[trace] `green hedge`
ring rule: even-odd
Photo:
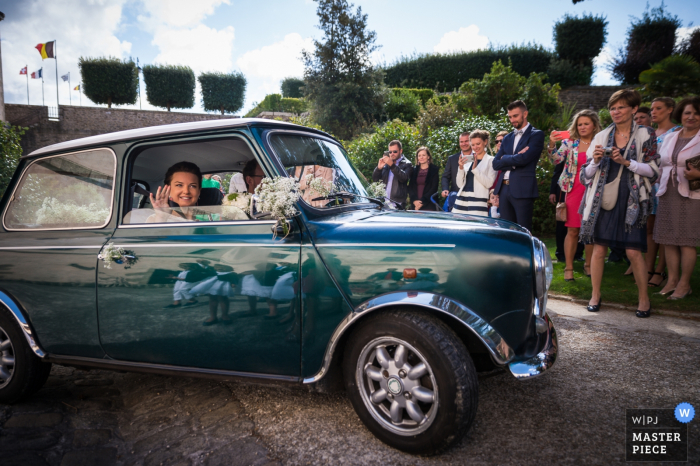
[[[0,121],[0,198],[1,198],[13,176],[22,153],[22,149],[20,143],[21,137],[28,128],[6,125]]]
[[[431,99],[435,96],[435,92],[431,89],[425,89],[403,88],[393,88],[392,91],[394,94],[398,94],[402,92],[408,92],[414,95],[420,99],[422,105],[426,105],[424,104]]]
[[[112,57],[90,58],[80,57],[79,64],[82,81],[82,91],[90,100],[97,104],[106,104],[110,109],[112,104],[117,105],[134,104],[137,99],[138,73],[136,65],[133,61],[125,61]]]
[[[144,82],[146,86],[146,95],[149,103],[157,107],[165,108],[169,111],[173,108],[193,108],[195,101],[195,74],[189,66],[167,65],[145,65],[143,68]]]
[[[269,94],[264,99],[245,115],[247,117],[257,117],[262,112],[280,112],[300,114],[306,112],[308,107],[307,100],[300,98],[283,98],[281,94]]]
[[[399,89],[395,89],[389,96],[389,98],[384,107],[384,111],[386,115],[386,120],[391,120],[398,119],[406,122],[413,123],[422,109],[421,102],[418,96],[413,93]]]
[[[216,72],[202,73],[198,78],[200,84],[204,109],[207,111],[219,111],[222,115],[225,113],[235,113],[243,107],[247,81],[245,77],[242,73],[235,73],[227,74]]]
[[[554,54],[540,45],[522,45],[451,54],[430,54],[405,57],[384,69],[386,84],[391,87],[418,88],[424,88],[435,89],[441,92],[452,91],[459,88],[461,84],[470,79],[481,79],[491,68],[493,62],[500,60],[507,64],[510,58],[514,70],[521,75],[528,76],[533,72],[547,72],[549,66]]]

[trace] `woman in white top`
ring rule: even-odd
[[[475,130],[470,135],[470,142],[473,154],[466,156],[461,154],[458,162],[459,168],[456,179],[459,190],[452,212],[453,213],[468,214],[487,217],[489,211],[487,203],[489,199],[489,191],[495,181],[497,173],[492,167],[493,156],[486,154],[486,148],[489,142],[490,132],[483,130]]]

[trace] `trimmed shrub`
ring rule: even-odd
[[[512,67],[517,73],[527,76],[533,72],[546,72],[554,55],[552,52],[539,45],[527,44],[526,45],[497,48],[450,54],[428,54],[403,57],[393,64],[385,68],[385,81],[390,87],[421,88],[434,89],[441,92],[447,92],[455,90],[463,83],[471,79],[479,79],[491,69],[493,63],[500,60],[507,63],[510,59]]]
[[[563,18],[555,23],[553,30],[553,39],[558,59],[551,62],[547,72],[551,82],[558,83],[563,87],[575,85],[590,85],[593,69],[593,61],[600,53],[606,41],[608,22],[604,16],[583,15],[581,18],[567,14]]]
[[[20,143],[21,137],[27,129],[22,127],[6,125],[0,122],[0,197],[1,199],[13,176],[22,153],[22,149]]]
[[[372,173],[384,151],[388,150],[388,143],[393,140],[398,140],[402,142],[404,156],[413,164],[415,164],[415,151],[421,144],[419,133],[416,127],[400,120],[394,120],[387,123],[376,128],[376,132],[359,136],[348,143],[346,147],[351,160],[361,173],[370,181]]]
[[[554,83],[558,83],[563,88],[579,85],[590,85],[593,72],[593,66],[575,64],[569,60],[561,59],[552,59],[547,71],[548,81]]]
[[[243,107],[247,82],[245,76],[241,73],[235,73],[227,74],[215,72],[201,74],[198,78],[201,88],[204,109],[207,111],[220,111],[222,115],[225,113],[235,113]]]
[[[412,124],[417,117],[422,108],[420,98],[413,93],[395,89],[389,96],[389,98],[384,108],[388,120],[398,119]]]
[[[110,109],[112,104],[119,105],[135,104],[137,99],[138,77],[138,71],[134,61],[123,61],[114,57],[90,58],[80,57],[79,66],[81,73],[83,94],[96,104],[106,104]]]
[[[283,98],[303,98],[303,88],[305,84],[303,79],[291,77],[288,77],[283,80],[281,84],[281,90]]]
[[[679,97],[700,93],[700,64],[691,57],[683,55],[673,55],[655,64],[648,70],[642,72],[639,77],[640,83],[644,85],[643,90],[643,94],[647,97],[651,98],[664,96]]]
[[[414,95],[420,99],[422,105],[424,105],[431,99],[435,96],[435,92],[431,89],[423,89],[401,88],[393,88],[391,92],[397,93],[404,92],[408,92]]]
[[[303,113],[307,111],[307,103],[305,99],[293,98],[284,98],[279,94],[268,94],[264,99],[245,115],[247,117],[257,117],[262,112],[281,112],[299,114]]]
[[[191,68],[187,66],[165,65],[144,65],[143,70],[144,80],[146,87],[146,93],[148,102],[157,107],[165,108],[169,111],[173,108],[190,108],[194,106],[195,80],[195,75]]]
[[[638,82],[639,76],[642,72],[648,69],[650,64],[659,62],[673,53],[676,39],[676,30],[682,23],[679,18],[668,13],[663,3],[659,7],[646,10],[641,18],[634,18],[627,32],[627,43],[610,65],[610,70],[615,78],[624,84],[634,84]]]

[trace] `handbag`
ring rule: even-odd
[[[613,210],[617,203],[619,190],[619,186],[622,173],[625,167],[620,165],[616,178],[611,182],[604,185],[602,196],[601,208],[607,211]],[[635,133],[631,134],[625,150],[625,156],[627,156],[630,145],[636,133],[635,129]]]
[[[564,202],[559,201],[556,205],[556,221],[561,222],[566,222],[567,220],[566,199],[566,195],[567,197],[568,193],[569,192],[565,193],[565,198]],[[561,192],[560,194],[560,199],[561,197]]]
[[[690,169],[691,165],[693,168],[700,169],[700,155],[699,155],[686,160],[686,168]],[[695,191],[700,189],[700,178],[695,180],[689,180],[689,189]]]

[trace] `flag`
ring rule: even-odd
[[[69,80],[69,72],[68,74],[61,76],[61,79],[65,82]]]
[[[55,58],[54,47],[55,49],[55,41],[50,41],[52,42],[42,43],[38,44],[35,48],[38,50],[42,57],[42,60],[48,58]]]
[[[78,85],[72,90],[79,91],[80,91],[80,85]]]
[[[19,74],[22,75],[26,75],[27,73],[27,66],[25,66],[25,67],[21,69]]]
[[[31,73],[31,78],[34,79],[41,79],[42,77],[42,72],[43,68]]]

